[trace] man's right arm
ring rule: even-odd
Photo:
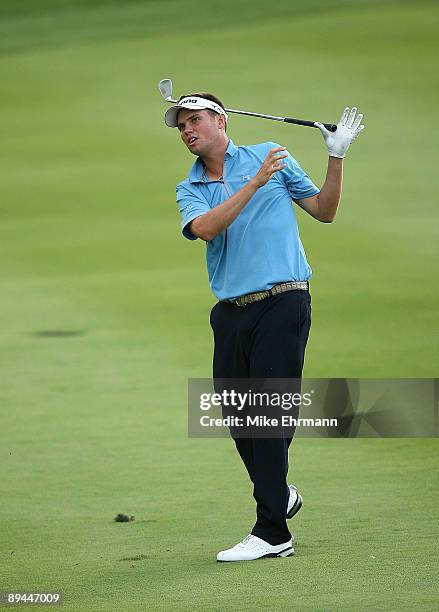
[[[205,241],[209,241],[213,239],[232,223],[256,192],[258,188],[254,178],[241,189],[228,199],[206,213],[194,219],[189,225],[189,229],[191,233]]]
[[[259,188],[267,183],[270,178],[277,172],[286,167],[280,161],[289,155],[285,154],[278,155],[278,153],[285,150],[285,147],[276,147],[271,150],[261,166],[257,174],[242,188],[228,199],[209,211],[194,219],[189,225],[190,232],[205,241],[210,241],[227,228],[236,218]]]

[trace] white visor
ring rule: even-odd
[[[171,107],[166,111],[164,119],[167,126],[170,127],[177,127],[178,123],[177,118],[181,109],[197,109],[202,110],[209,109],[214,111],[219,114],[224,116],[227,123],[228,115],[221,106],[212,101],[205,98],[189,96],[184,98],[177,103],[177,105]]]

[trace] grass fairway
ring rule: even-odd
[[[343,201],[335,224],[319,224],[298,212],[302,238],[312,267],[313,321],[305,372],[308,377],[433,377],[437,375],[437,247],[439,230],[435,183],[437,171],[437,32],[439,9],[435,3],[311,0],[306,3],[280,0],[267,18],[267,3],[237,1],[202,7],[192,0],[160,2],[5,0],[0,5],[1,148],[0,299],[0,448],[3,465],[0,540],[0,590],[64,591],[65,610],[437,610],[438,440],[296,440],[291,456],[291,476],[304,493],[305,507],[291,523],[297,542],[295,558],[247,564],[215,564],[215,552],[245,537],[253,523],[254,511],[248,479],[229,440],[189,440],[186,433],[187,377],[209,377],[212,342],[207,318],[214,299],[207,286],[203,244],[182,240],[173,189],[193,162],[174,131],[165,128],[157,81],[172,76],[177,94],[198,89],[216,91],[230,107],[335,122],[345,104],[359,104],[368,127],[347,155]],[[228,130],[237,145],[273,139],[287,146],[318,184],[323,180],[327,157],[319,131],[233,116]],[[118,524],[111,521],[118,511],[136,515],[134,523]]]

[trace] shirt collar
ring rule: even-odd
[[[203,177],[204,169],[204,165],[201,159],[198,157],[196,161],[193,165],[190,171],[188,179],[191,183],[204,182]],[[233,157],[238,150],[238,148],[230,138],[228,144],[224,157],[225,161]]]
[[[229,139],[229,143],[225,153],[225,158],[228,158],[233,157],[238,150],[238,146],[237,148],[231,139]]]

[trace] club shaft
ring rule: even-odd
[[[276,116],[252,112],[234,109],[226,108],[226,112],[237,114],[262,118],[304,126],[311,127],[316,127],[313,121],[310,121],[285,117]],[[325,123],[323,124],[329,131],[334,132],[337,130],[337,126],[334,124],[329,124]],[[173,103],[177,103],[177,100],[167,99],[168,102]]]
[[[236,114],[240,114],[244,115],[251,116],[289,123],[299,125],[310,127],[316,127],[313,121],[310,121],[285,117],[275,116],[264,114],[245,111],[234,109],[229,109],[225,108],[226,112],[230,112]],[[324,123],[323,125],[331,132],[335,132],[338,127],[334,124],[328,124]]]
[[[226,112],[228,112],[236,114],[240,114],[248,116],[253,116],[283,122],[287,118],[283,117],[275,116],[264,114],[245,111],[235,109],[225,108]]]

